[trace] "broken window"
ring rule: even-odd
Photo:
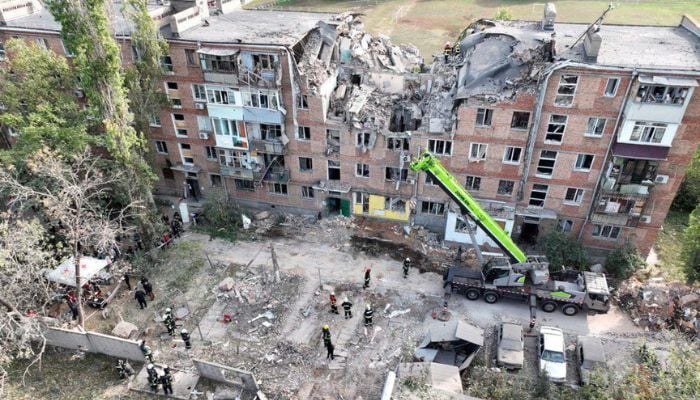
[[[605,89],[604,95],[607,97],[614,97],[616,94],[619,85],[620,79],[615,77],[616,78],[608,78]]]
[[[552,177],[553,171],[557,156],[557,152],[548,150],[542,150],[540,156],[539,162],[538,163],[536,175],[540,177]]]
[[[205,146],[205,155],[207,159],[212,160],[216,160],[217,158],[217,152],[215,147],[209,146]]]
[[[422,201],[421,208],[421,212],[424,213],[436,215],[443,215],[445,211],[445,204],[443,203],[431,201]]]
[[[370,143],[370,136],[371,136],[369,132],[361,132],[356,134],[356,146],[359,147],[368,147]]]
[[[275,124],[260,124],[261,139],[266,140],[272,140],[279,139],[282,135],[282,129],[281,125]]]
[[[386,167],[385,172],[385,179],[388,181],[399,181],[403,182],[407,181],[408,175],[408,169],[404,168],[400,169],[396,167]]]
[[[476,120],[476,126],[491,126],[492,123],[493,109],[479,108],[477,109]]]
[[[178,128],[177,130],[176,128],[176,136],[187,136],[188,134],[188,133],[187,129]]]
[[[568,107],[572,105],[579,77],[575,75],[562,75],[557,89],[557,94],[554,102],[556,106],[564,107]]]
[[[170,100],[172,108],[179,109],[183,108],[182,107],[182,103],[181,99],[177,98],[171,98],[168,100]]]
[[[169,168],[162,168],[162,170],[163,178],[167,180],[173,180],[175,179],[173,171]]]
[[[516,147],[506,146],[504,151],[503,162],[510,164],[519,164],[522,151],[522,148]]]
[[[237,122],[238,121],[215,117],[210,118],[215,135],[222,135],[226,136],[230,135],[235,136],[239,136],[238,131]]]
[[[551,114],[545,138],[545,142],[552,142],[561,143],[567,124],[568,117],[565,115],[561,115]]]
[[[287,184],[279,183],[274,183],[270,182],[266,185],[268,185],[268,193],[273,194],[281,195],[285,195],[285,197],[288,193],[288,189]]]
[[[194,158],[192,153],[191,146],[190,144],[183,143],[179,143],[179,147],[181,156],[182,163],[186,165],[190,165],[194,164]]]
[[[448,156],[452,154],[452,141],[444,140],[432,139],[428,139],[428,150],[432,153],[436,155],[446,155]]]
[[[464,233],[469,233],[470,231],[474,232],[475,231],[477,227],[475,223],[462,217],[458,216],[456,219],[455,224],[455,229],[454,227],[455,232]]]
[[[308,109],[308,100],[307,95],[300,94],[296,96],[296,104],[298,109],[300,109],[304,110]]]
[[[583,171],[588,171],[591,169],[594,158],[594,155],[590,154],[578,154],[577,157],[574,169],[576,170]]]
[[[312,171],[313,167],[313,162],[312,158],[308,157],[299,157],[299,165],[300,171],[304,172],[307,171]]]
[[[314,198],[314,191],[313,187],[307,186],[301,186],[301,194],[302,198],[306,198],[309,199]]]
[[[177,82],[166,82],[166,88],[169,90],[176,90],[178,89],[178,85]]]
[[[369,194],[360,192],[355,192],[354,200],[354,204],[357,205],[361,205],[362,207],[362,213],[369,213]]]
[[[165,72],[173,72],[174,68],[173,67],[173,63],[171,57],[168,55],[161,57],[161,66]]]
[[[356,163],[356,176],[359,177],[369,177],[370,175],[369,170],[369,166],[368,164],[360,163]]]
[[[488,146],[487,144],[477,143],[471,143],[470,146],[470,152],[469,159],[472,160],[482,160],[486,159],[487,150]]]
[[[389,129],[392,132],[399,132],[414,131],[420,127],[421,121],[420,116],[414,116],[411,108],[400,106],[396,106],[392,111],[392,115],[390,120]]]
[[[351,77],[351,84],[353,85],[360,86],[362,82],[362,76],[358,74],[352,74]]]
[[[340,131],[335,129],[327,129],[326,132],[327,147],[326,151],[327,155],[340,152]]]
[[[213,187],[221,187],[222,185],[222,179],[221,175],[217,174],[211,174],[209,175],[210,179],[210,185]]]
[[[637,102],[666,104],[683,105],[690,89],[685,87],[679,87],[656,85],[648,85],[642,84],[639,88],[635,99]]]
[[[620,232],[620,227],[609,225],[604,225],[594,224],[592,234],[593,237],[599,237],[613,239],[618,239]]]
[[[630,141],[635,141],[645,143],[660,143],[662,140],[668,125],[664,123],[656,123],[652,122],[636,121],[630,137]]]
[[[548,189],[548,185],[534,184],[530,196],[529,205],[536,207],[543,207],[545,203],[546,198]]]
[[[161,120],[159,115],[153,114],[151,115],[149,115],[149,125],[153,127],[160,127],[161,125]]]
[[[237,70],[236,65],[236,61],[235,56],[218,56],[206,54],[202,54],[200,57],[201,64],[205,71],[217,72],[224,73],[235,73]]]
[[[432,175],[426,173],[425,176],[425,185],[437,185],[437,183],[433,177],[432,176]]]
[[[409,151],[409,139],[407,138],[391,137],[386,138],[387,149],[392,150],[402,150]]]
[[[196,55],[194,49],[184,49],[184,52],[186,57],[186,61],[188,66],[198,66]]]
[[[279,108],[278,93],[275,91],[270,91],[261,89],[259,90],[248,91],[244,91],[241,93],[243,100],[244,106],[249,107],[275,109],[275,110]]]
[[[296,138],[299,140],[305,140],[307,141],[311,139],[310,131],[310,127],[304,126],[298,126],[297,129],[297,134]]]
[[[499,183],[497,193],[499,195],[512,195],[514,188],[514,181],[506,180],[499,180]]]
[[[237,168],[244,168],[243,161],[247,155],[247,153],[229,149],[218,149],[219,161],[219,165]]]
[[[605,128],[607,119],[603,118],[592,117],[588,119],[587,127],[585,134],[587,136],[596,136],[598,137],[603,135]]]
[[[255,191],[254,182],[249,180],[235,179],[234,178],[234,182],[236,190],[243,191]]]
[[[584,195],[584,190],[579,188],[567,188],[564,201],[565,203],[570,204],[580,205],[582,203]]]
[[[385,197],[385,202],[384,209],[388,211],[406,212],[406,202],[403,200],[399,198]]]
[[[155,141],[155,145],[157,153],[162,154],[167,154],[168,152],[167,146],[166,142],[162,141]]]
[[[229,104],[234,105],[236,104],[235,97],[236,97],[235,93],[237,90],[227,88],[217,87],[212,88],[210,87],[206,90],[208,102],[214,104]]]
[[[573,221],[568,219],[559,219],[558,223],[558,227],[559,231],[564,232],[571,232],[573,227]]]
[[[269,54],[257,54],[253,56],[253,62],[256,69],[263,70],[269,70],[274,68],[274,56]]]
[[[467,190],[474,191],[480,191],[481,177],[471,176],[467,176],[466,178],[465,187]]]
[[[527,129],[529,124],[530,114],[529,112],[522,112],[514,111],[511,122],[511,128],[516,129]]]
[[[182,114],[172,114],[174,120],[177,121],[183,121],[185,120],[185,116]]]
[[[340,180],[341,176],[340,161],[332,160],[328,160],[328,179],[331,180]]]

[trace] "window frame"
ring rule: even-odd
[[[404,168],[394,167],[387,166],[386,168],[385,166],[385,179],[383,179],[387,182],[397,182],[397,180],[392,179],[391,177],[390,170],[397,170],[399,173],[399,179],[398,181],[403,182],[407,182],[408,178],[408,168]]]
[[[205,150],[205,156],[207,160],[213,161],[217,161],[218,159],[218,152],[215,146],[204,146]]]
[[[301,198],[306,199],[314,199],[315,195],[314,190],[312,186],[301,186],[300,188]]]
[[[503,156],[502,162],[505,164],[514,165],[519,165],[521,159],[523,148],[514,146],[505,146]],[[513,161],[513,156],[516,152],[517,149],[517,160]],[[510,158],[508,156],[510,150]]]
[[[465,179],[465,183],[464,187],[469,191],[473,191],[476,192],[480,191],[481,181],[482,183],[482,177],[478,176],[467,175]],[[471,184],[470,182],[471,179]]]
[[[564,218],[560,218],[557,222],[557,228],[560,232],[567,233],[571,232],[573,230],[574,222],[573,220]]]
[[[160,63],[161,67],[166,74],[173,73],[174,71],[174,65],[172,59],[172,57],[168,54],[161,56],[161,58]]]
[[[565,135],[566,129],[568,125],[568,115],[560,114],[550,114],[550,116],[545,133],[544,143],[549,144],[561,144],[563,141],[563,136]],[[559,140],[549,138],[550,135],[556,135],[560,136]],[[563,117],[564,121],[555,122],[554,119],[557,117]],[[562,127],[560,132],[558,132],[558,127]]]
[[[207,89],[205,84],[193,84],[191,85],[193,100],[196,102],[208,102]]]
[[[355,166],[355,175],[356,177],[365,178],[369,178],[370,176],[370,171],[369,164],[363,163],[356,163]]]
[[[222,187],[223,185],[223,177],[219,174],[209,173],[209,179],[210,187]],[[214,181],[214,177],[217,177],[219,180],[219,184],[215,184]]]
[[[256,192],[255,191],[255,185],[253,181],[244,179],[235,178],[234,181],[234,189],[238,191]]]
[[[272,182],[267,182],[268,188],[268,193],[272,195],[284,196],[288,196],[289,191],[288,190],[288,186],[286,183]]]
[[[557,86],[553,103],[554,107],[571,108],[573,105],[580,77],[579,75],[567,74],[560,75],[560,80]],[[564,81],[568,78],[575,78],[575,83]],[[566,103],[562,103],[563,98],[569,98],[569,101]],[[571,93],[566,93],[565,90],[572,89]]]
[[[539,156],[537,165],[535,171],[535,175],[540,178],[551,179],[553,176],[553,172],[556,166],[556,162],[558,158],[558,152],[553,150],[542,149]],[[541,165],[542,161],[552,162],[551,166],[545,165]],[[543,169],[550,169],[550,172],[548,174],[541,171],[541,167]],[[544,153],[553,153],[553,158],[551,156],[552,154],[548,154],[546,158]]]
[[[385,146],[387,150],[396,151],[410,151],[410,139],[403,137],[392,136],[390,137],[386,137],[385,142]],[[390,143],[394,143],[393,147],[388,146]],[[401,141],[401,143],[396,143],[394,142]]]
[[[182,164],[185,165],[194,165],[194,156],[191,145],[187,143],[178,143],[178,147]],[[187,151],[189,154],[189,156],[185,155],[186,154],[182,151]],[[186,149],[183,147],[185,146],[189,147]],[[186,159],[191,159],[191,161],[187,161]]]
[[[370,143],[371,139],[371,133],[369,132],[357,132],[356,135],[356,147],[368,147]]]
[[[573,170],[575,171],[582,172],[590,172],[593,166],[594,160],[595,160],[595,156],[594,154],[584,153],[577,153],[577,157],[575,161]],[[584,160],[580,163],[586,165],[585,161],[589,159],[588,157],[590,157],[590,164],[588,168],[581,166],[579,166],[579,160]]]
[[[484,143],[472,142],[470,142],[469,160],[474,161],[479,161],[484,160],[487,158],[488,150],[488,144]],[[474,152],[474,146],[476,146],[477,150],[477,156],[475,157],[472,155],[476,152]],[[484,150],[482,154],[479,150],[480,150],[483,146]],[[479,154],[481,154],[481,157],[479,157]]]
[[[475,127],[491,127],[493,123],[493,119],[494,109],[486,108],[477,108],[475,123]]]
[[[605,132],[605,128],[607,127],[607,119],[603,117],[589,117],[588,119],[584,136],[589,137],[599,138],[603,136]],[[599,129],[599,124],[601,120],[603,121],[601,130],[600,134],[595,133]],[[590,130],[592,124],[594,128],[592,133]],[[595,123],[591,124],[592,121],[595,121]]]
[[[309,109],[308,100],[308,96],[304,94],[298,94],[296,100],[296,105],[298,110],[307,110]]]
[[[530,119],[531,117],[531,113],[527,111],[513,111],[513,112],[511,120],[511,129],[518,130],[527,130],[529,127]],[[524,127],[514,126],[514,123],[516,119],[516,114],[527,114],[527,117],[526,122]]]
[[[581,188],[571,187],[567,187],[563,201],[563,204],[576,206],[580,206],[583,203],[585,195],[585,189]],[[573,199],[569,199],[569,195],[572,190],[573,192]]]
[[[299,156],[298,159],[300,172],[305,173],[309,172],[313,172],[313,158],[311,157]],[[304,163],[308,164],[308,167],[304,167]]]
[[[167,141],[155,140],[154,143],[155,143],[156,153],[161,154],[167,155],[168,154]]]
[[[440,156],[444,156],[448,157],[452,155],[453,144],[451,140],[437,139],[428,139],[428,149],[433,155]],[[437,151],[441,148],[442,147],[441,151]]]
[[[615,97],[619,88],[619,85],[621,81],[620,77],[608,77],[604,90],[604,96],[612,98]],[[608,88],[611,82],[615,82],[614,90],[613,90],[611,94],[608,90]]]
[[[661,143],[669,127],[669,123],[663,123],[647,121],[637,121],[636,120],[629,137],[629,141],[640,143],[657,144]],[[655,139],[657,130],[661,130],[661,135],[658,141],[653,140]],[[632,138],[638,133],[637,139]],[[643,140],[646,136],[650,140]]]
[[[342,178],[341,164],[339,160],[332,160],[328,159],[326,165],[327,163],[326,173],[327,171],[327,178],[329,181],[332,180],[341,180]],[[336,179],[331,179],[331,169],[337,170],[338,174],[338,178]]]
[[[512,196],[514,191],[515,183],[515,181],[511,180],[503,179],[499,179],[499,181],[497,191],[497,195],[502,196]],[[510,185],[510,191],[507,193],[501,193],[502,182],[503,183],[509,183]]]
[[[444,215],[446,210],[445,203],[429,200],[421,200],[421,213],[426,214],[435,215],[439,216]]]
[[[605,240],[617,240],[622,232],[622,228],[618,226],[612,225],[594,224],[591,233],[592,237]]]
[[[530,191],[530,195],[528,199],[528,207],[543,208],[545,206],[549,188],[549,185],[541,184],[534,184]],[[532,195],[536,193],[543,193],[542,198],[534,198]],[[541,201],[541,205],[533,204],[533,201],[537,202]]]
[[[297,140],[304,141],[310,141],[311,139],[311,128],[307,126],[303,126],[299,125],[297,127],[296,136],[295,136]],[[304,137],[300,136],[300,132],[303,132],[304,136]]]
[[[199,68],[199,59],[197,56],[196,51],[195,49],[191,49],[185,48],[183,51],[185,55],[186,61],[186,65],[189,67],[195,67]]]

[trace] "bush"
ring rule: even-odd
[[[605,261],[605,268],[608,273],[614,277],[622,279],[626,279],[632,275],[637,270],[644,266],[646,263],[644,259],[632,245],[628,244],[618,248],[609,253]]]
[[[234,202],[228,199],[227,193],[223,190],[213,190],[208,194],[203,208],[201,224],[197,228],[213,237],[217,237],[233,241],[237,238],[238,232],[242,224],[240,207]]]
[[[511,11],[507,8],[499,8],[496,14],[494,19],[504,21],[508,21],[512,20],[512,15]]]
[[[683,233],[682,249],[681,258],[684,264],[686,275],[690,281],[695,281],[700,280],[700,206],[699,204],[690,215],[689,222]]]
[[[557,269],[563,266],[570,268],[574,268],[578,270],[582,270],[588,267],[589,261],[581,243],[574,238],[560,231],[551,231],[544,236],[540,241],[540,245],[544,253],[547,257],[551,266]]]

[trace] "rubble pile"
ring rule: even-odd
[[[675,329],[696,337],[700,329],[700,289],[696,289],[677,283],[669,283],[660,278],[652,278],[643,282],[633,279],[624,282],[616,296],[620,306],[628,311],[636,324],[643,327],[647,330],[658,331],[664,329]]]

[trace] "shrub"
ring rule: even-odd
[[[580,270],[584,269],[589,265],[589,261],[581,243],[574,238],[560,231],[551,231],[544,236],[540,241],[540,245],[542,250],[549,260],[551,267],[557,269],[563,266]]]
[[[690,281],[695,281],[700,280],[700,205],[698,205],[695,210],[691,213],[688,226],[685,229],[683,233],[683,240],[681,258],[684,264],[686,274]]]
[[[637,270],[645,265],[646,263],[642,256],[637,252],[636,248],[629,244],[627,244],[618,248],[609,253],[605,261],[605,268],[608,273],[616,278],[625,279],[632,275]]]
[[[499,8],[496,14],[494,19],[504,21],[508,21],[512,20],[512,15],[511,11],[507,8]]]
[[[202,222],[198,228],[213,237],[218,237],[229,240],[234,241],[242,224],[240,208],[236,203],[228,199],[227,193],[223,190],[213,190],[207,196],[203,209],[202,216]]]

